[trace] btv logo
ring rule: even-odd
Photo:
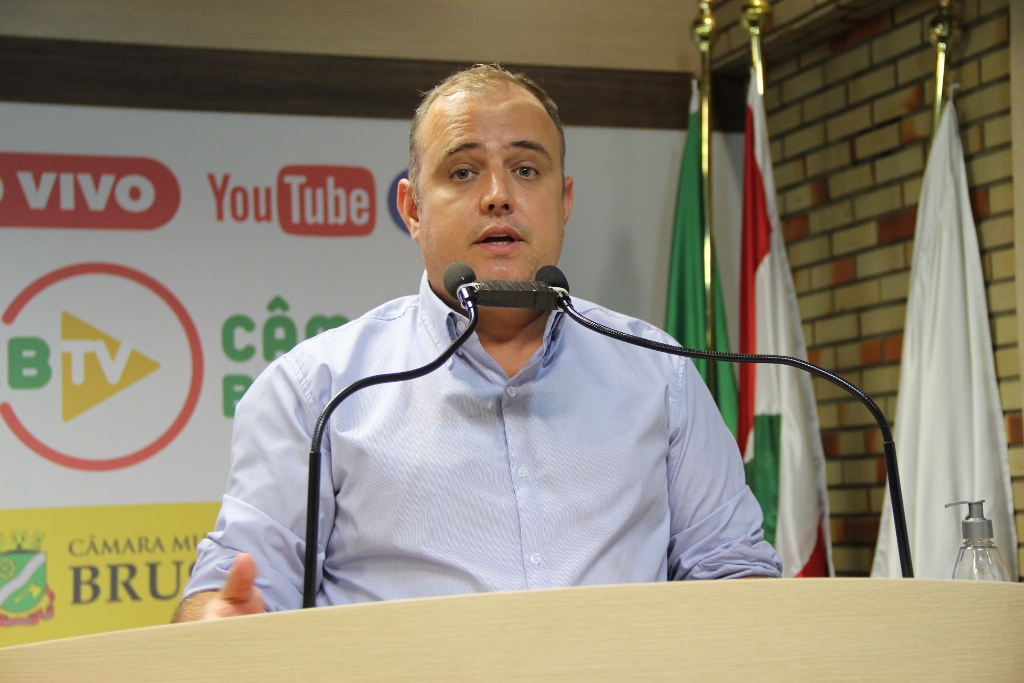
[[[68,312],[62,312],[61,318],[62,360],[62,417],[65,423],[142,379],[159,368],[157,362],[133,349],[130,343],[120,341],[92,326]]]
[[[160,162],[145,158],[21,153],[0,153],[0,227],[90,228],[95,229],[152,230],[162,226],[172,219],[180,205],[180,188],[172,172]]]
[[[30,283],[3,311],[1,333],[7,333],[7,401],[0,403],[0,417],[26,448],[57,464],[77,469],[97,471],[118,469],[139,463],[166,448],[182,432],[197,406],[202,383],[203,361],[198,334],[191,317],[173,293],[149,275],[116,263],[85,263],[62,267]]]

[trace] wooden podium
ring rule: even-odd
[[[296,681],[867,681],[1024,681],[1024,584],[918,580],[802,579],[664,583],[483,594],[366,604],[270,614],[211,622],[161,626],[0,649],[0,682],[9,683],[36,681],[89,682],[223,681],[289,683]]]

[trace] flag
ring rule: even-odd
[[[964,507],[944,508],[947,502],[985,499],[984,512],[993,523],[995,541],[1011,578],[1016,581],[1016,542],[1006,437],[996,377],[979,248],[969,202],[966,172],[955,110],[951,101],[945,108],[927,162],[918,207],[903,345],[894,434],[915,576],[922,578],[951,578],[962,537],[960,521],[966,516]],[[885,499],[872,571],[873,577],[897,577],[901,575],[889,498]]]
[[[703,212],[701,171],[700,98],[696,79],[692,79],[689,119],[680,175],[674,226],[665,330],[685,347],[704,350],[706,346],[706,316],[704,281],[703,234]],[[731,363],[716,362],[715,386],[710,389],[731,432],[736,435],[737,386]],[[713,296],[716,351],[728,352],[728,334],[720,279],[717,269],[717,262],[713,261]],[[707,364],[703,359],[693,359],[694,363],[707,383]]]
[[[780,365],[740,364],[740,398],[738,414],[738,442],[744,458],[747,482],[762,506],[766,539],[775,546],[783,561],[783,576],[827,576],[833,573],[832,567],[825,465],[810,374]],[[795,292],[779,222],[764,107],[752,72],[747,101],[746,118],[740,292],[740,351],[746,353],[779,354],[806,359],[807,354]]]

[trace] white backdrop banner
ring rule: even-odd
[[[0,103],[0,419],[0,645],[166,621],[174,607],[194,554],[194,541],[210,528],[226,483],[233,408],[250,383],[271,360],[303,340],[396,297],[416,292],[423,265],[394,209],[394,188],[407,167],[407,121],[202,113]],[[567,172],[575,177],[577,198],[561,263],[575,294],[659,324],[663,319],[668,246],[684,132],[626,129],[568,128]],[[736,187],[736,180],[724,177],[717,187]],[[739,202],[725,201],[722,217]]]

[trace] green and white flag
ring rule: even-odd
[[[693,78],[691,88],[690,113],[680,175],[675,216],[665,330],[685,347],[706,350],[706,318],[703,259],[703,210],[701,176],[701,148],[700,99],[697,81]],[[735,436],[737,421],[737,385],[731,363],[717,362],[715,370],[715,385],[711,390],[728,427]],[[713,297],[715,329],[715,351],[729,352],[726,318],[717,263],[713,262]],[[694,359],[694,364],[707,382],[707,365],[703,359]]]

